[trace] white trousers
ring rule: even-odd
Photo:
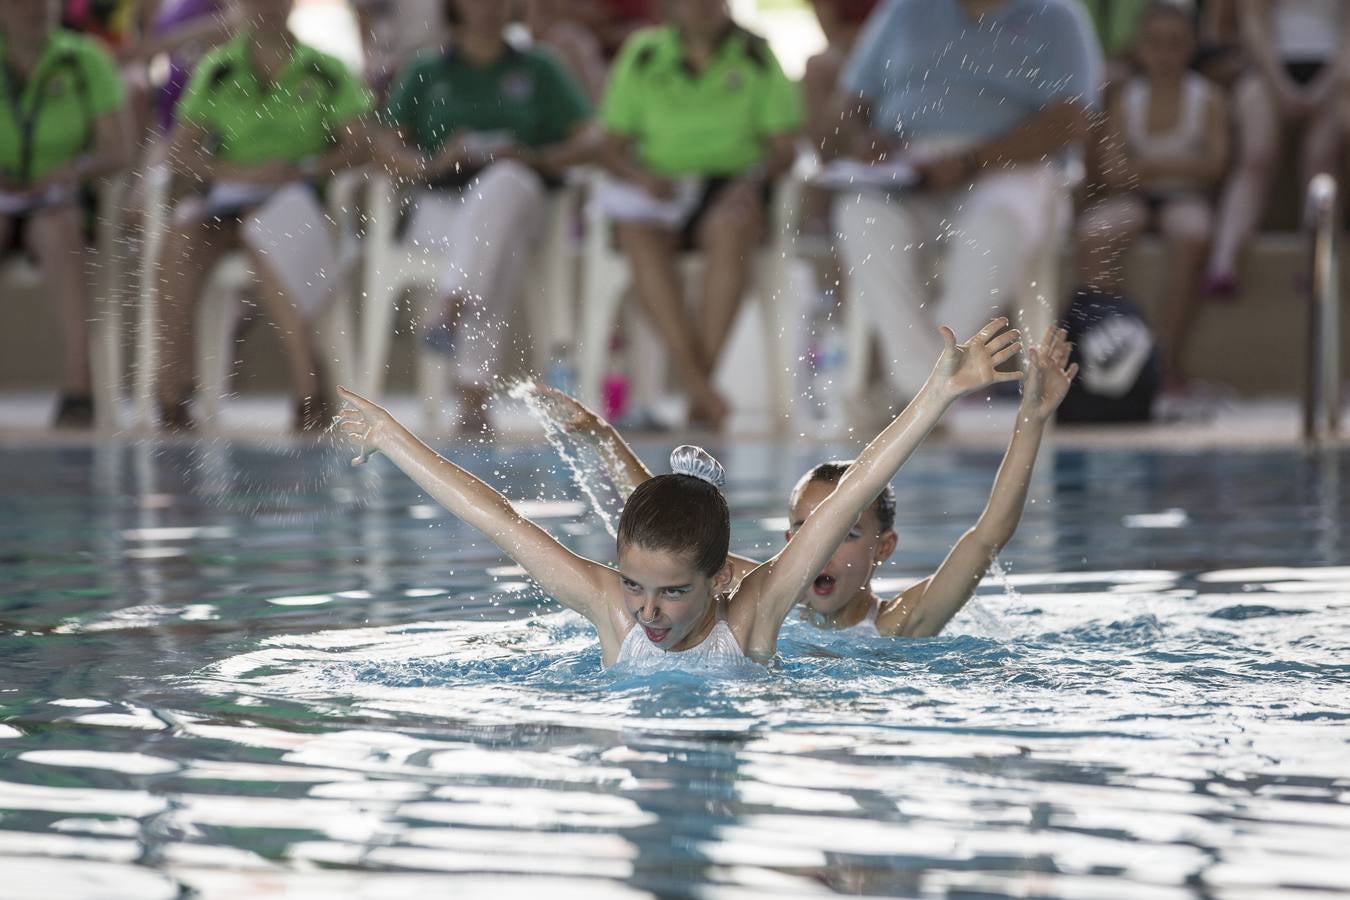
[[[894,388],[907,398],[918,394],[943,348],[938,325],[948,325],[962,342],[1017,299],[1036,251],[1053,235],[1049,226],[1058,201],[1057,172],[1049,167],[1029,166],[987,173],[971,184],[945,192],[861,193],[838,196],[833,209],[838,251],[844,268],[847,315],[863,315],[880,339],[883,366]],[[1040,334],[1026,338],[1038,342]]]
[[[543,181],[531,168],[511,160],[495,162],[460,192],[428,191],[420,192],[403,242],[415,251],[420,246],[444,255],[446,263],[438,285],[441,298],[462,297],[464,308],[455,342],[455,376],[460,384],[481,383],[497,371],[507,318],[521,287],[521,281],[546,218],[548,197]]]

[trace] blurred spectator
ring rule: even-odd
[[[835,107],[839,77],[865,20],[877,4],[875,0],[812,0],[812,5],[828,44],[824,50],[808,59],[801,84],[806,113],[806,129],[813,151],[824,159],[837,152],[837,143],[832,139],[838,127],[837,111]],[[818,236],[829,231],[829,218],[832,195],[828,190],[809,185],[802,198],[801,228],[803,232]],[[831,283],[839,279],[839,274],[833,271],[828,278]]]
[[[176,171],[210,187],[204,198],[180,204],[164,255],[163,364],[159,379],[161,420],[169,428],[192,428],[187,406],[193,384],[192,318],[204,281],[221,256],[241,243],[250,256],[271,318],[282,338],[297,399],[296,429],[315,429],[328,425],[330,405],[308,319],[324,301],[323,271],[327,262],[308,237],[329,234],[326,218],[309,185],[361,155],[368,139],[358,119],[372,106],[369,94],[341,62],[294,40],[287,29],[290,0],[234,0],[235,37],[210,52],[196,68],[179,103],[169,157]],[[255,238],[280,218],[294,238],[283,253],[272,253]]]
[[[659,23],[667,5],[684,0],[571,0],[573,16],[596,35],[607,58],[613,58],[625,42],[636,30]]]
[[[1202,74],[1227,90],[1235,85],[1246,68],[1246,56],[1242,46],[1238,17],[1238,0],[1199,0],[1197,17],[1199,44],[1193,66]]]
[[[228,38],[231,26],[227,13],[227,0],[161,0],[150,25],[150,32],[137,49],[137,56],[147,66],[160,53],[168,53],[170,66],[167,78],[158,90],[155,102],[155,121],[160,130],[167,133],[172,125],[175,110],[194,68],[207,51]]]
[[[8,108],[0,118],[0,253],[18,246],[36,258],[45,288],[59,306],[64,338],[64,371],[56,426],[88,428],[93,420],[87,323],[90,315],[85,259],[85,235],[79,197],[81,186],[95,177],[120,171],[129,163],[123,115],[124,96],[114,60],[95,40],[58,28],[58,6],[50,0],[6,0],[0,4],[0,96]]]
[[[723,0],[673,0],[667,25],[638,32],[624,47],[613,69],[600,116],[608,135],[607,165],[626,185],[612,194],[606,210],[616,220],[619,244],[632,265],[636,296],[664,341],[690,399],[690,422],[717,427],[729,411],[711,380],[746,287],[749,270],[766,227],[767,200],[774,180],[788,169],[794,156],[793,139],[804,122],[798,88],[785,76],[767,42],[734,24]],[[689,312],[677,266],[680,251],[697,246],[706,261],[698,310]]]
[[[1134,238],[1146,228],[1156,227],[1167,240],[1170,256],[1163,309],[1162,342],[1167,385],[1175,390],[1185,383],[1184,356],[1194,314],[1200,279],[1213,228],[1210,196],[1225,170],[1228,142],[1227,103],[1221,91],[1187,68],[1195,49],[1195,32],[1190,15],[1175,5],[1158,0],[1145,13],[1135,53],[1141,72],[1123,84],[1108,106],[1108,130],[1120,143],[1123,156],[1101,180],[1131,189],[1108,195],[1085,210],[1078,224],[1077,241],[1085,286],[1104,294],[1120,294],[1122,287],[1120,258]]]
[[[575,0],[527,0],[525,23],[535,43],[556,52],[569,71],[582,87],[591,103],[598,103],[603,92],[607,71],[607,66],[603,48],[597,36],[574,17]]]
[[[365,57],[366,81],[382,94],[396,73],[405,68],[421,50],[442,46],[447,36],[443,9],[448,0],[352,0],[360,27]]]
[[[1129,78],[1134,70],[1133,52],[1138,40],[1144,13],[1155,0],[1079,0],[1090,17],[1104,57],[1104,88],[1116,85]],[[1186,0],[1175,0],[1179,5],[1186,4]]]
[[[1335,172],[1339,167],[1350,122],[1345,89],[1350,79],[1350,9],[1340,0],[1240,0],[1238,18],[1243,43],[1254,68],[1236,86],[1234,103],[1238,138],[1236,167],[1226,186],[1219,206],[1218,225],[1204,283],[1206,293],[1227,298],[1237,295],[1237,259],[1260,220],[1269,186],[1281,153],[1282,131],[1293,127],[1303,130],[1301,169],[1303,183],[1320,172]]]
[[[380,132],[380,159],[392,173],[422,184],[408,228],[409,240],[444,245],[450,256],[442,276],[443,314],[428,327],[427,340],[454,354],[464,430],[486,430],[487,381],[497,368],[500,343],[487,333],[468,334],[464,322],[496,322],[518,292],[525,261],[545,215],[548,183],[560,177],[565,169],[595,153],[595,141],[588,128],[590,109],[581,89],[549,51],[517,50],[504,40],[503,31],[510,19],[510,7],[496,0],[450,0],[445,10],[453,20],[453,40],[447,51],[422,55],[395,80],[383,117],[392,130]]]
[[[64,0],[61,23],[64,28],[97,38],[114,51],[118,50],[127,42],[136,38],[140,32],[138,18],[145,0]]]
[[[878,160],[907,160],[920,181],[902,192],[865,189],[840,195],[835,208],[837,247],[846,272],[849,310],[868,317],[881,339],[893,386],[906,398],[917,393],[939,351],[936,323],[948,325],[959,335],[970,335],[1008,304],[1033,252],[1050,238],[1046,226],[1061,176],[1049,162],[1080,140],[1100,81],[1100,57],[1084,13],[1073,0],[892,0],[871,16],[842,78],[841,135],[852,142],[854,153]],[[940,249],[940,297],[929,304],[932,254]]]
[[[802,81],[802,91],[806,109],[807,131],[814,149],[819,153],[828,145],[837,126],[834,104],[840,75],[864,23],[877,4],[877,0],[812,0],[812,5],[827,42],[825,50],[808,59]]]

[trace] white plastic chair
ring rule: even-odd
[[[378,399],[383,393],[398,301],[407,291],[413,295],[417,321],[427,322],[431,304],[440,301],[438,283],[448,262],[446,254],[428,246],[411,246],[397,237],[401,197],[391,177],[376,173],[369,178],[364,245],[363,295],[360,328],[362,371],[357,381],[363,394]],[[579,190],[569,184],[550,197],[545,228],[522,285],[525,324],[532,340],[531,364],[537,372],[547,371],[550,350],[559,344],[571,346],[573,335],[574,301],[571,229]],[[444,430],[448,382],[444,357],[418,343],[417,382],[427,432]]]
[[[196,353],[200,422],[208,428],[218,423],[222,397],[228,392],[229,379],[236,357],[235,330],[255,281],[249,260],[241,250],[224,255],[207,280],[197,308]],[[137,417],[142,426],[153,431],[157,426],[158,318],[158,267],[171,215],[169,196],[172,176],[167,166],[150,168],[145,175],[145,217],[140,280],[140,305],[135,382]],[[339,250],[339,270],[331,279],[334,292],[314,322],[319,338],[319,347],[327,349],[331,376],[338,382],[349,383],[355,371],[353,274],[356,253]],[[329,217],[340,226],[335,238],[345,250],[354,239],[348,226],[363,173],[350,171],[338,174],[329,186]]]
[[[800,204],[802,181],[796,174],[785,177],[776,190],[770,213],[768,241],[757,254],[748,289],[763,315],[764,361],[769,389],[769,405],[776,431],[787,428],[793,406],[798,304],[793,299],[793,267],[796,263],[796,217]],[[632,279],[627,259],[614,243],[612,223],[594,201],[588,206],[583,275],[580,332],[577,343],[578,390],[587,403],[598,404],[610,346],[610,338]],[[628,358],[635,363],[633,399],[639,403],[650,404],[658,393],[664,367],[650,365],[663,359],[660,342],[655,340],[645,322],[637,321],[634,338],[639,350]],[[680,263],[686,284],[690,284],[702,261],[696,253],[686,253]]]
[[[114,430],[117,426],[119,409],[123,395],[123,355],[122,310],[124,296],[125,254],[121,244],[125,222],[125,204],[129,183],[126,174],[103,179],[98,186],[99,201],[95,237],[94,267],[97,274],[91,281],[90,363],[95,412],[95,426],[101,430]]]
[[[1026,267],[1017,283],[1017,289],[1011,310],[1028,346],[1038,343],[1047,328],[1058,319],[1062,282],[1062,258],[1066,241],[1071,238],[1072,212],[1072,193],[1083,178],[1081,164],[1072,162],[1066,164],[1056,190],[1047,192],[1044,220],[1047,224],[1044,241],[1028,259]],[[866,402],[870,364],[871,339],[874,331],[868,317],[847,306],[843,313],[846,359],[842,378],[844,397],[858,409]]]

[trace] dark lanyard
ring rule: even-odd
[[[20,143],[20,159],[17,177],[22,182],[30,181],[35,149],[35,133],[48,83],[57,72],[63,69],[69,69],[74,77],[75,86],[84,115],[86,132],[83,144],[87,148],[90,142],[90,106],[87,85],[81,69],[72,56],[63,54],[53,59],[40,61],[34,82],[34,100],[31,109],[25,114],[23,107],[24,86],[20,82],[15,68],[6,61],[3,65],[3,77],[5,81],[11,114],[14,120]]]

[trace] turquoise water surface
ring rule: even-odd
[[[383,460],[352,470],[337,449],[209,443],[0,448],[0,876],[0,897],[382,897],[534,894],[539,897],[787,897],[808,895],[1249,897],[1350,891],[1350,646],[1346,459],[1271,452],[1169,454],[1046,449],[1021,529],[975,600],[941,638],[917,641],[849,640],[789,621],[775,667],[748,679],[602,671],[592,630],[547,600],[492,546],[439,509]],[[999,454],[928,446],[898,476],[900,547],[881,584],[892,591],[929,572],[983,507]],[[455,458],[503,489],[578,552],[609,560],[613,543],[592,508],[613,498],[582,494],[552,448],[531,445],[457,451]],[[769,553],[781,538],[787,490],[805,467],[849,449],[743,443],[715,448],[728,468],[734,550]],[[670,449],[655,442],[638,448],[653,463]]]

